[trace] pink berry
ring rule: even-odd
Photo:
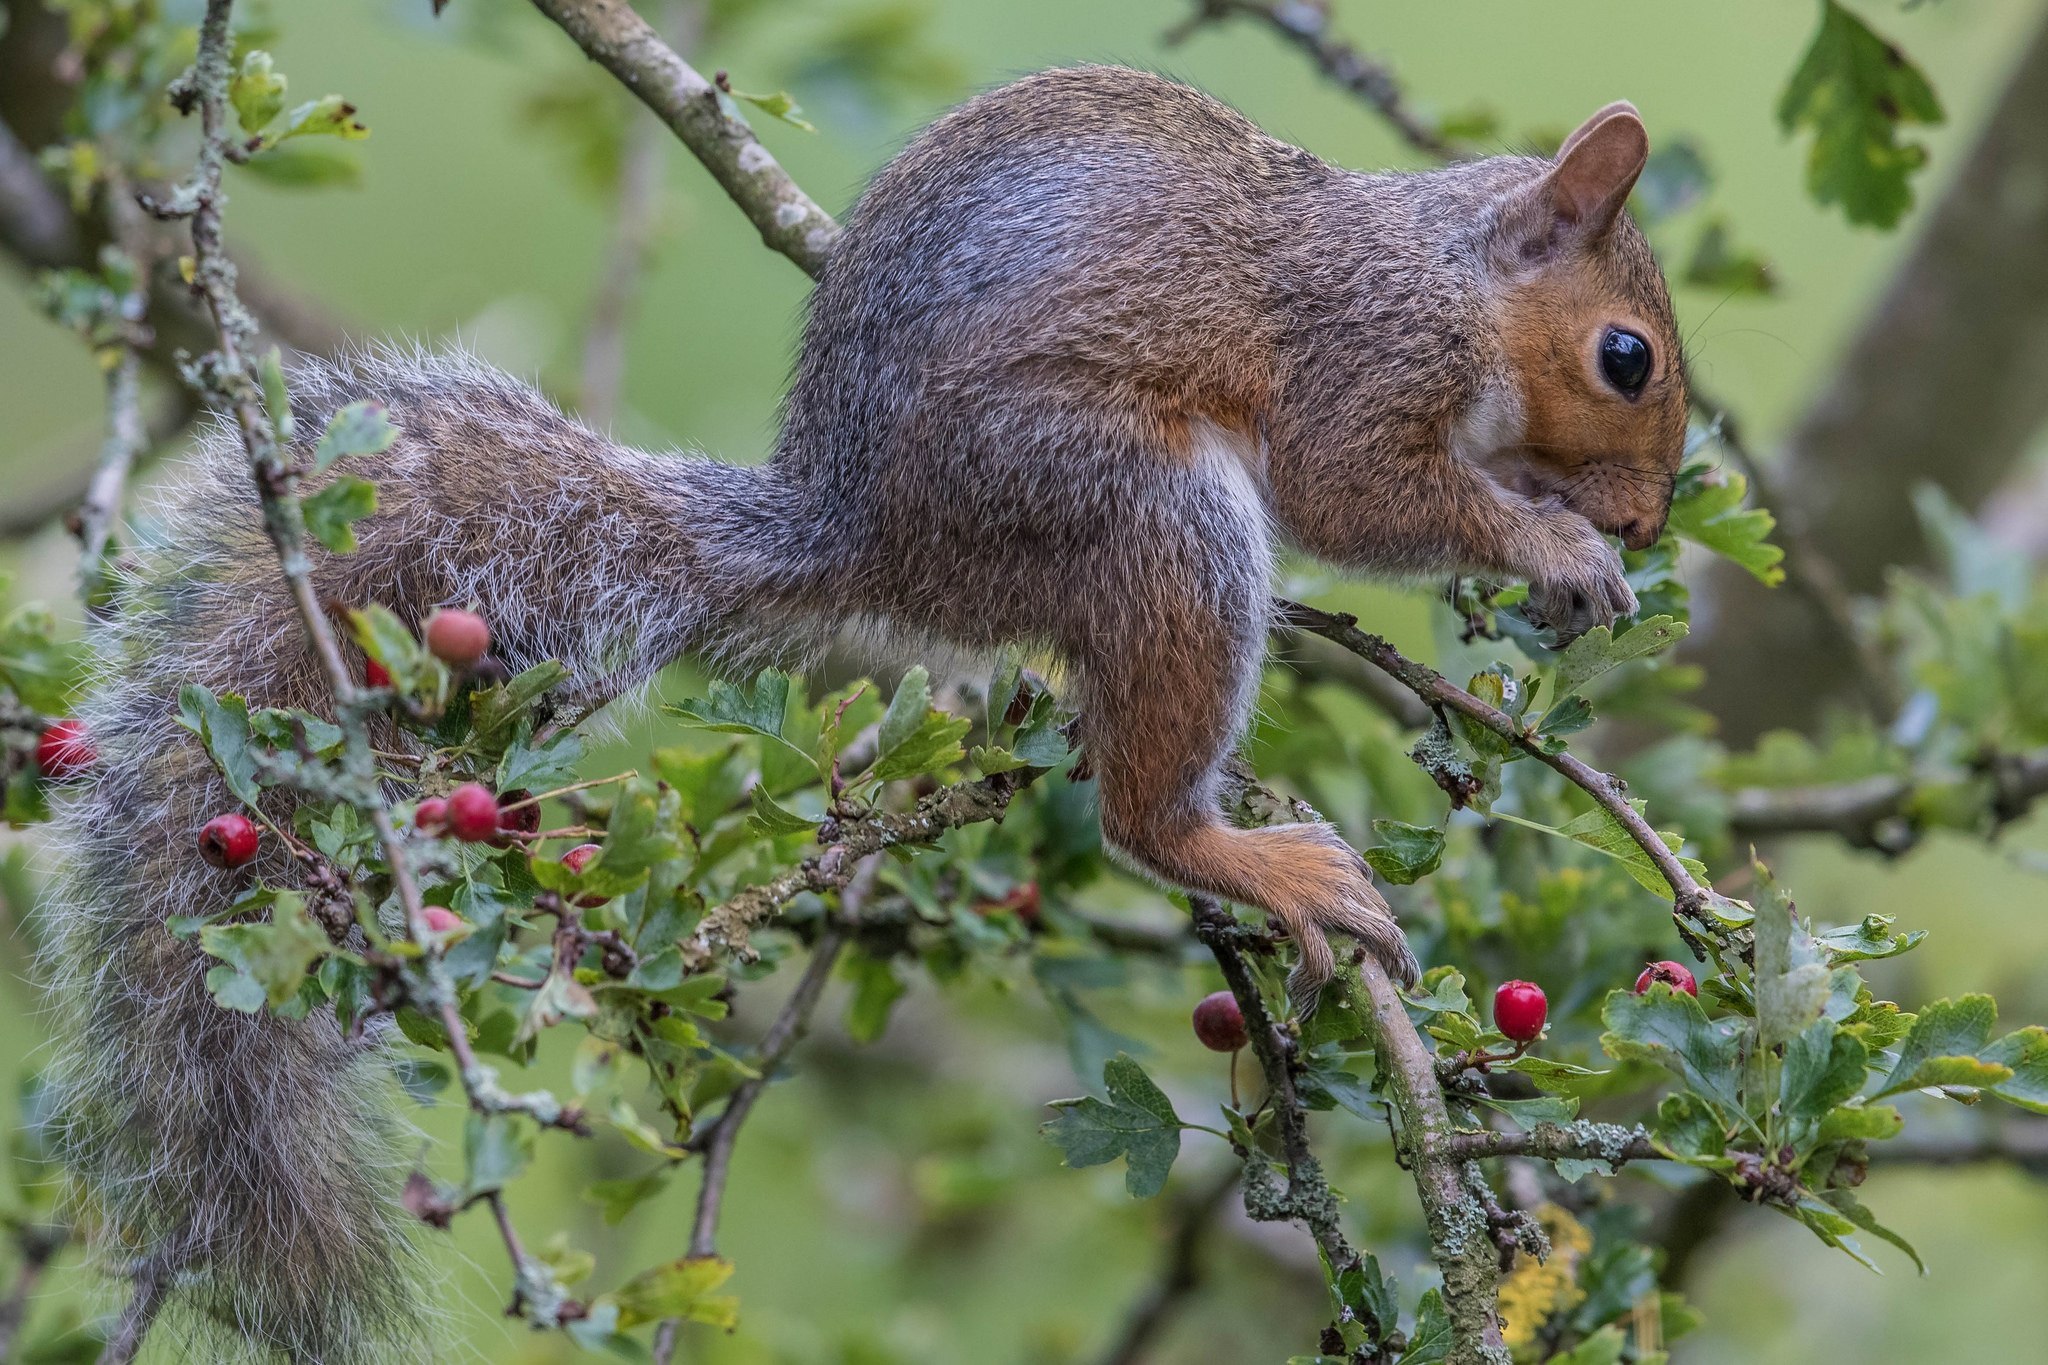
[[[468,842],[482,842],[496,837],[499,827],[499,807],[497,799],[487,788],[475,783],[466,783],[455,788],[447,795],[445,809],[448,829],[457,839]]]
[[[83,722],[73,719],[60,719],[47,726],[39,735],[35,749],[36,766],[45,776],[57,782],[82,775],[98,761],[98,752]]]
[[[1494,1019],[1497,1028],[1511,1040],[1524,1044],[1534,1041],[1542,1032],[1547,1017],[1547,998],[1540,987],[1529,981],[1511,980],[1501,984],[1497,989],[1494,1002]]]
[[[1248,1033],[1241,1009],[1234,995],[1228,991],[1220,991],[1204,997],[1194,1009],[1192,1019],[1193,1029],[1198,1039],[1205,1047],[1218,1052],[1234,1052],[1248,1044]]]
[[[458,666],[472,665],[487,652],[490,642],[490,632],[487,624],[481,616],[465,610],[444,608],[434,611],[425,622],[424,636],[428,650],[445,663]]]
[[[389,687],[393,684],[391,675],[386,667],[374,659],[366,659],[364,670],[364,677],[367,684],[372,687]]]
[[[560,861],[569,871],[580,875],[586,867],[601,850],[601,845],[594,843],[585,843],[572,848],[561,856]],[[611,897],[588,892],[575,898],[573,903],[579,908],[592,908],[606,903]]]
[[[420,801],[415,809],[414,824],[417,829],[426,834],[438,834],[444,832],[447,826],[447,800],[437,797],[430,797]]]
[[[1681,963],[1671,960],[1661,960],[1648,965],[1635,982],[1634,993],[1639,996],[1645,994],[1654,982],[1664,982],[1675,990],[1697,997],[1698,993],[1697,981],[1693,972]]]
[[[203,826],[198,837],[199,851],[204,860],[216,868],[229,869],[244,866],[256,857],[260,841],[260,828],[247,816],[237,811],[215,816]]]
[[[446,934],[460,927],[463,923],[462,918],[448,908],[436,905],[429,905],[422,908],[422,920],[426,928],[437,934]]]

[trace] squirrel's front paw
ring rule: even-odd
[[[1400,985],[1413,985],[1420,977],[1420,968],[1388,905],[1372,883],[1364,862],[1333,828],[1320,825],[1292,825],[1261,830],[1261,837],[1292,844],[1284,863],[1285,875],[1267,889],[1265,908],[1282,921],[1300,953],[1291,983],[1298,989],[1311,992],[1332,978],[1336,959],[1324,934],[1329,930],[1346,935],[1360,942]]]
[[[1621,558],[1611,545],[1597,535],[1585,549],[1585,558],[1560,572],[1549,574],[1530,584],[1527,613],[1536,623],[1554,628],[1561,644],[1571,641],[1591,629],[1635,613],[1639,604],[1626,579]]]

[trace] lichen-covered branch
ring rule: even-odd
[[[709,968],[721,953],[746,953],[750,931],[768,920],[797,895],[841,890],[850,882],[863,860],[890,847],[930,844],[948,830],[983,821],[1001,819],[1015,793],[1034,781],[1043,770],[1024,768],[942,788],[920,799],[911,811],[900,813],[876,809],[844,822],[830,822],[819,831],[820,850],[772,880],[744,890],[708,912],[680,947],[685,970],[698,973]]]
[[[1470,1159],[1517,1156],[1555,1161],[1561,1159],[1600,1160],[1616,1166],[1629,1161],[1657,1159],[1659,1154],[1644,1129],[1579,1120],[1568,1124],[1543,1123],[1522,1132],[1461,1132],[1450,1135],[1449,1150],[1461,1158]]]
[[[821,271],[839,235],[839,224],[795,183],[744,121],[731,112],[717,89],[674,51],[624,0],[534,0],[535,6],[649,107],[701,162],[758,229],[765,244],[814,277]]]

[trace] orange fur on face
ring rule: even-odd
[[[1497,306],[1497,325],[1509,368],[1519,386],[1525,428],[1516,452],[1534,492],[1555,494],[1601,529],[1621,536],[1630,549],[1646,548],[1661,534],[1684,445],[1688,396],[1674,336],[1630,307],[1620,291],[1607,288],[1595,270],[1554,267],[1505,288]],[[1617,390],[1601,375],[1600,343],[1609,327],[1621,327],[1647,339],[1653,356],[1650,378],[1633,397]]]

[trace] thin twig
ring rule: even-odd
[[[692,1258],[716,1255],[716,1236],[734,1147],[739,1131],[759,1098],[806,1030],[862,906],[878,873],[877,855],[867,856],[841,889],[838,914],[814,943],[805,971],[756,1049],[751,1064],[756,1074],[735,1090],[708,1131],[691,1139],[691,1145],[704,1153],[704,1163],[688,1252]],[[669,1365],[678,1340],[681,1320],[669,1317],[659,1325],[653,1347],[653,1365]]]
[[[1278,610],[1290,624],[1332,640],[1380,667],[1431,706],[1450,709],[1476,722],[1578,786],[1618,823],[1656,868],[1672,890],[1676,917],[1697,927],[1712,930],[1710,889],[1701,886],[1625,797],[1625,786],[1618,778],[1594,769],[1566,750],[1553,751],[1527,726],[1450,682],[1425,665],[1407,658],[1383,638],[1358,629],[1355,617],[1325,612],[1283,599],[1275,599]]]
[[[1329,6],[1302,0],[1195,0],[1196,12],[1163,36],[1168,45],[1178,44],[1202,28],[1238,15],[1262,22],[1307,54],[1326,77],[1371,106],[1412,149],[1435,160],[1448,161],[1458,156],[1458,149],[1429,121],[1413,110],[1391,68],[1332,35]]]

